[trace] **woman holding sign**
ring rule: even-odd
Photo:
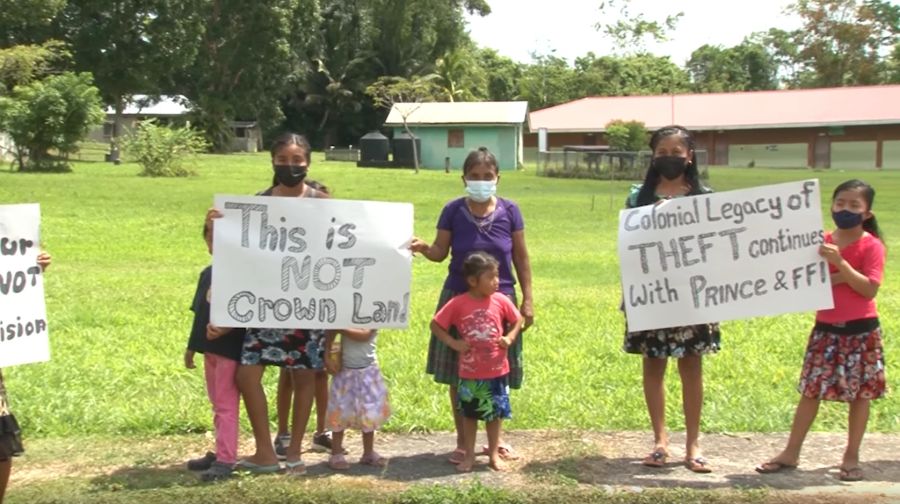
[[[431,261],[440,262],[450,255],[449,272],[438,302],[438,310],[453,297],[469,290],[461,267],[465,259],[471,252],[484,251],[493,256],[499,263],[499,291],[511,298],[515,304],[516,297],[515,286],[517,277],[521,286],[522,296],[521,313],[525,319],[524,328],[529,327],[533,322],[532,276],[524,233],[524,222],[518,206],[513,202],[495,195],[500,176],[496,157],[484,147],[470,153],[464,161],[462,177],[467,196],[453,200],[444,207],[437,225],[437,236],[431,245],[414,237],[410,247],[413,252],[421,254]],[[462,462],[466,452],[463,434],[463,417],[458,410],[457,397],[458,372],[457,353],[431,334],[426,372],[433,375],[436,382],[449,385],[449,392],[457,436],[457,447],[448,461],[455,464]],[[521,387],[523,376],[522,353],[522,339],[520,336],[508,350],[509,369],[509,388],[517,389]],[[517,458],[508,445],[500,444],[500,457],[509,460]],[[455,329],[451,334],[458,339]]]
[[[718,352],[720,345],[720,334],[718,324],[713,323],[626,333],[624,347],[625,352],[643,355],[643,384],[644,394],[654,434],[654,450],[643,459],[643,465],[651,467],[664,467],[669,456],[665,417],[665,395],[664,378],[669,356],[677,358],[682,387],[686,434],[685,466],[692,471],[702,473],[712,472],[711,466],[701,454],[699,443],[699,428],[703,398],[702,355]],[[643,184],[633,186],[625,204],[629,208],[655,204],[666,199],[712,192],[700,183],[693,138],[689,131],[679,126],[669,126],[655,132],[649,141],[653,156]]]
[[[271,436],[268,416],[267,399],[261,382],[266,366],[275,366],[289,370],[294,393],[294,399],[290,443],[286,450],[286,467],[288,474],[301,475],[305,473],[305,466],[301,459],[301,446],[311,411],[315,392],[316,373],[324,369],[323,352],[324,332],[302,329],[267,329],[247,328],[241,359],[236,378],[238,387],[242,394],[255,439],[256,451],[253,455],[238,461],[234,468],[255,473],[273,473],[281,470]],[[286,133],[275,139],[271,150],[274,179],[271,187],[259,193],[260,196],[327,198],[327,193],[316,189],[306,182],[311,149],[307,140],[301,135]],[[208,221],[222,216],[218,209],[211,209],[206,216]]]
[[[20,455],[24,450],[20,435],[20,430],[17,422],[10,410],[8,398],[1,369],[0,372],[0,503],[2,503],[11,472],[11,458]],[[37,263],[43,272],[51,263],[51,256],[45,252],[38,254]]]

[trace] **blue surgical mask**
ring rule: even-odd
[[[836,226],[841,229],[851,229],[860,225],[863,221],[863,213],[856,213],[845,209],[837,212],[832,211],[832,217]]]
[[[476,202],[481,203],[487,202],[496,192],[497,183],[496,180],[484,181],[478,181],[466,180],[466,191],[470,199]]]

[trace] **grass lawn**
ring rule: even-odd
[[[202,156],[196,163],[197,176],[186,179],[138,178],[136,166],[77,161],[71,174],[17,174],[0,171],[0,202],[40,202],[43,211],[43,244],[55,259],[46,279],[53,359],[49,363],[12,368],[5,371],[13,407],[28,438],[105,434],[154,434],[200,432],[212,429],[201,369],[189,371],[181,363],[190,323],[189,306],[199,271],[210,261],[201,236],[202,218],[215,193],[252,194],[272,179],[267,155]],[[506,424],[509,429],[548,428],[649,430],[642,394],[640,357],[623,354],[616,248],[617,215],[629,183],[538,178],[531,172],[503,173],[499,193],[517,201],[523,210],[535,280],[536,326],[525,334],[526,384],[512,399],[516,417]],[[706,360],[704,431],[787,431],[798,396],[794,389],[813,314],[808,313],[723,323],[723,352]],[[429,323],[447,267],[418,258],[414,262],[410,329],[382,333],[379,355],[391,391],[394,415],[386,430],[399,432],[451,429],[447,392],[424,375]],[[825,194],[846,178],[861,176],[879,191],[875,209],[888,239],[887,280],[878,297],[885,333],[889,383],[896,390],[897,320],[900,286],[894,282],[900,233],[900,172],[825,172],[712,168],[710,184],[719,191],[814,177],[819,177]],[[458,173],[360,169],[350,164],[324,162],[319,154],[312,165],[311,177],[330,186],[337,198],[414,202],[416,234],[430,240],[443,203],[463,193]],[[873,403],[870,431],[900,432],[900,402],[887,400]],[[668,379],[670,427],[682,429],[679,380],[673,364]],[[844,430],[846,406],[825,405],[814,430]],[[273,395],[276,372],[270,371],[265,382]]]

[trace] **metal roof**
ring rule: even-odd
[[[393,106],[385,122],[385,126],[399,126],[403,124],[402,113],[408,113],[407,124],[416,125],[441,125],[445,124],[464,125],[507,124],[521,124],[525,122],[527,110],[527,102],[523,101],[515,102],[437,102],[415,103],[398,103]]]
[[[900,85],[877,86],[698,94],[615,97],[589,97],[529,113],[529,128],[533,133],[544,127],[550,133],[576,132],[601,132],[610,121],[618,119],[643,121],[650,130],[675,123],[694,130],[726,130],[865,125],[900,124]]]

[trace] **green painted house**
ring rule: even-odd
[[[395,137],[404,131],[403,120],[405,114],[408,127],[421,142],[421,167],[429,169],[444,169],[448,159],[451,169],[461,169],[464,160],[469,152],[480,147],[486,147],[496,156],[501,170],[514,170],[523,163],[523,130],[527,112],[527,101],[515,102],[445,102],[423,103],[398,103],[393,106],[384,125],[393,129]]]

